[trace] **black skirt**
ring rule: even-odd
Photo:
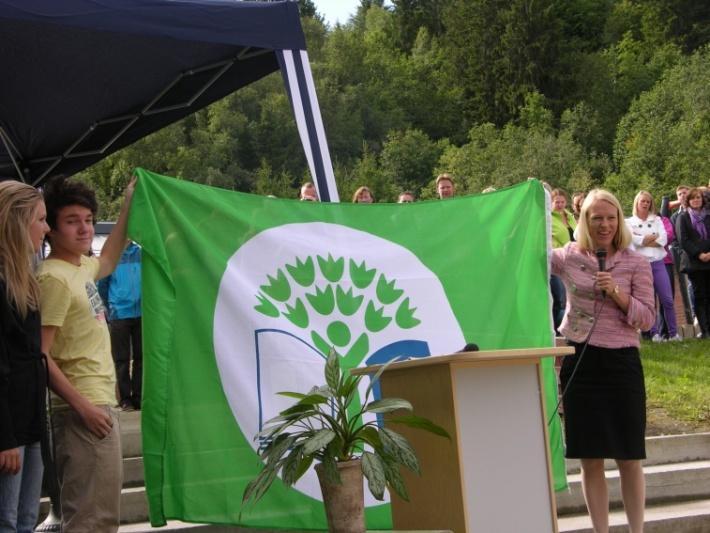
[[[563,401],[566,448],[566,458],[606,458],[627,460],[645,459],[646,397],[643,371],[638,349],[634,347],[611,349],[589,345]],[[582,344],[571,343],[575,348],[575,355],[565,357],[560,374],[562,388],[566,387],[581,352]]]

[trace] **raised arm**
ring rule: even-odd
[[[122,253],[127,243],[127,221],[136,181],[134,176],[126,187],[125,196],[118,219],[114,228],[108,237],[102,249],[99,259],[99,271],[96,279],[100,279],[109,275],[114,271],[120,259]]]

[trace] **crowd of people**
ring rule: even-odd
[[[676,341],[682,340],[674,306],[676,283],[680,287],[687,305],[687,314],[699,329],[697,337],[707,338],[710,334],[710,291],[704,272],[710,272],[710,241],[706,242],[710,225],[710,211],[707,203],[710,198],[710,192],[704,187],[692,188],[681,184],[676,191],[676,200],[671,201],[665,196],[660,209],[650,192],[642,190],[637,193],[631,207],[631,215],[625,218],[625,222],[632,236],[631,248],[646,258],[652,268],[654,293],[657,302],[658,316],[650,330],[642,332],[642,336],[655,342]],[[562,247],[568,242],[575,239],[574,232],[580,216],[581,206],[586,196],[585,192],[577,192],[572,195],[570,211],[567,193],[561,189],[548,188],[551,198],[552,248]],[[552,274],[550,284],[553,301],[554,330],[558,333],[566,302],[566,293],[558,277]],[[688,202],[692,191],[692,205]]]
[[[35,529],[47,447],[46,390],[51,390],[54,466],[61,491],[58,504],[64,533],[118,530],[122,466],[117,402],[123,409],[141,409],[140,295],[123,289],[140,286],[140,248],[126,239],[127,216],[135,183],[129,183],[119,217],[98,258],[90,254],[98,205],[94,193],[81,182],[59,179],[50,182],[43,192],[16,181],[0,182],[0,359],[0,531],[29,532]],[[710,337],[710,215],[707,189],[678,186],[676,201],[663,201],[660,213],[650,192],[638,191],[628,218],[612,193],[598,189],[568,197],[564,190],[550,188],[552,237],[550,285],[555,329],[574,349],[574,355],[565,358],[561,372],[567,457],[581,459],[584,496],[596,531],[608,531],[608,492],[604,471],[604,458],[618,461],[623,499],[631,532],[643,530],[645,484],[641,462],[645,457],[645,387],[639,349],[642,331],[655,341],[681,339],[673,305],[676,270],[686,281],[701,337]],[[455,196],[455,179],[445,172],[435,179],[437,195],[442,200]],[[354,192],[353,203],[375,203],[373,192],[363,185]],[[300,200],[318,201],[316,186],[309,182],[300,187]],[[47,259],[36,265],[45,238],[52,247]],[[410,191],[401,192],[398,204],[417,200]]]
[[[455,186],[453,177],[447,173],[443,173],[436,178],[435,185],[439,199],[446,199],[455,196]],[[376,202],[374,195],[369,187],[365,186],[360,186],[355,191],[352,197],[352,203],[366,203],[370,204]],[[299,200],[304,201],[312,201],[319,202],[319,197],[315,185],[310,181],[304,183],[301,187],[299,193]],[[411,203],[416,201],[416,197],[413,192],[407,190],[400,193],[397,199],[397,203]],[[492,192],[495,188],[488,188],[482,192]]]
[[[555,329],[575,350],[574,355],[564,358],[560,372],[567,456],[581,461],[583,493],[595,532],[609,531],[608,489],[604,469],[604,458],[614,459],[618,466],[623,501],[630,532],[643,532],[645,499],[645,481],[641,462],[645,457],[646,397],[643,370],[639,353],[640,339],[645,336],[655,342],[681,340],[674,307],[674,291],[677,271],[680,288],[689,287],[692,305],[701,337],[707,338],[710,331],[710,216],[707,190],[680,185],[674,203],[665,198],[659,211],[651,193],[641,189],[634,198],[630,216],[625,217],[619,202],[610,192],[597,189],[587,193],[575,193],[572,198],[572,211],[567,210],[567,194],[560,189],[550,189],[552,229],[551,276],[550,284]]]

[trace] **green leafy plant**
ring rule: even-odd
[[[391,429],[391,424],[400,424],[424,430],[451,439],[445,430],[427,419],[411,414],[388,418],[388,427],[380,427],[376,421],[363,422],[363,415],[391,413],[398,410],[412,411],[412,405],[404,399],[390,398],[369,401],[374,385],[390,363],[381,367],[370,382],[359,410],[351,407],[358,402],[358,386],[363,376],[352,376],[341,368],[338,354],[331,349],[325,365],[325,385],[315,386],[308,393],[282,392],[278,394],[297,399],[296,403],[265,423],[263,429],[255,438],[261,442],[260,455],[265,464],[261,472],[246,486],[242,502],[257,501],[264,495],[279,473],[283,483],[290,487],[308,470],[314,461],[322,463],[325,477],[330,483],[340,484],[337,463],[359,458],[369,489],[375,498],[382,500],[386,486],[408,501],[407,493],[399,468],[403,466],[419,474],[420,468],[416,453],[405,437]]]

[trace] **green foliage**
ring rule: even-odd
[[[255,173],[254,192],[257,194],[268,196],[268,195],[285,198],[294,197],[294,178],[285,170],[275,174],[264,158],[261,165]]]
[[[610,186],[628,196],[643,186],[656,195],[672,193],[680,182],[706,186],[710,171],[710,84],[710,46],[686,59],[669,71],[657,85],[633,103],[629,112],[620,123],[615,148],[615,155],[619,173],[608,180]]]
[[[522,127],[532,130],[548,133],[553,132],[553,114],[545,105],[545,99],[543,95],[536,91],[525,94],[524,105],[520,108],[519,115],[519,122]]]
[[[400,191],[409,190],[416,191],[424,187],[431,179],[437,164],[447,144],[434,142],[422,130],[415,130],[396,131],[390,132],[384,144],[380,161],[380,171],[388,182],[395,185],[397,195]],[[394,201],[394,197],[389,199]]]
[[[429,34],[437,36],[444,33],[443,12],[451,0],[393,0],[395,18],[398,31],[399,47],[403,50],[411,50],[421,29],[425,29]]]
[[[298,0],[299,10],[301,17],[317,17],[317,12],[316,7],[313,0]]]
[[[377,201],[394,201],[402,190],[411,190],[422,199],[435,197],[432,182],[438,171],[452,171],[458,179],[458,193],[477,192],[487,186],[506,186],[532,174],[569,189],[586,189],[603,183],[620,191],[648,182],[652,191],[667,190],[674,172],[688,181],[708,179],[706,169],[696,150],[703,151],[702,122],[694,125],[682,110],[683,126],[675,124],[658,92],[677,63],[687,64],[691,53],[705,57],[710,35],[710,13],[704,2],[689,0],[538,0],[392,0],[362,0],[353,19],[332,29],[326,26],[311,0],[299,0],[302,22],[341,199],[348,202],[357,186],[368,185]],[[299,184],[311,179],[280,74],[275,73],[102,160],[78,177],[96,187],[103,219],[116,218],[130,171],[137,166],[191,181],[265,195],[296,199]],[[663,119],[655,125],[651,117],[641,135],[631,133],[656,112]],[[690,102],[692,90],[677,83],[673,90]]]
[[[520,182],[531,176],[544,180],[551,184],[568,190],[587,189],[594,184],[598,184],[610,169],[610,163],[605,156],[589,155],[582,146],[576,143],[569,132],[556,133],[535,128],[529,129],[509,124],[500,130],[490,123],[472,128],[469,134],[469,142],[460,147],[453,146],[444,151],[439,169],[449,171],[459,178],[458,192],[477,193],[489,186],[500,188]]]
[[[359,403],[357,390],[363,376],[354,377],[340,367],[340,357],[331,349],[326,361],[325,372],[326,385],[315,386],[308,393],[284,392],[279,394],[298,400],[295,404],[264,424],[263,429],[256,437],[261,443],[260,456],[265,464],[260,474],[245,487],[242,502],[256,502],[263,496],[280,472],[282,483],[292,486],[307,470],[314,460],[322,464],[327,475],[333,482],[340,483],[336,462],[348,461],[360,456],[362,470],[372,494],[379,500],[383,499],[386,486],[406,500],[408,496],[399,472],[401,465],[419,474],[419,464],[415,452],[405,437],[388,427],[380,427],[376,421],[362,422],[364,413],[387,414],[397,411],[412,411],[412,405],[404,399],[389,398],[370,401],[373,386],[389,363],[380,368],[367,388],[364,398]],[[392,418],[390,422],[416,428],[451,439],[446,431],[429,420],[411,414]],[[371,450],[362,451],[366,444]]]
[[[470,124],[490,122],[501,126],[512,119],[523,102],[526,94],[536,90],[556,98],[554,78],[557,72],[560,25],[554,14],[553,0],[542,0],[532,4],[526,0],[453,0],[446,11],[444,17],[446,28],[446,44],[458,74],[458,82],[463,89],[465,102],[464,115]]]

